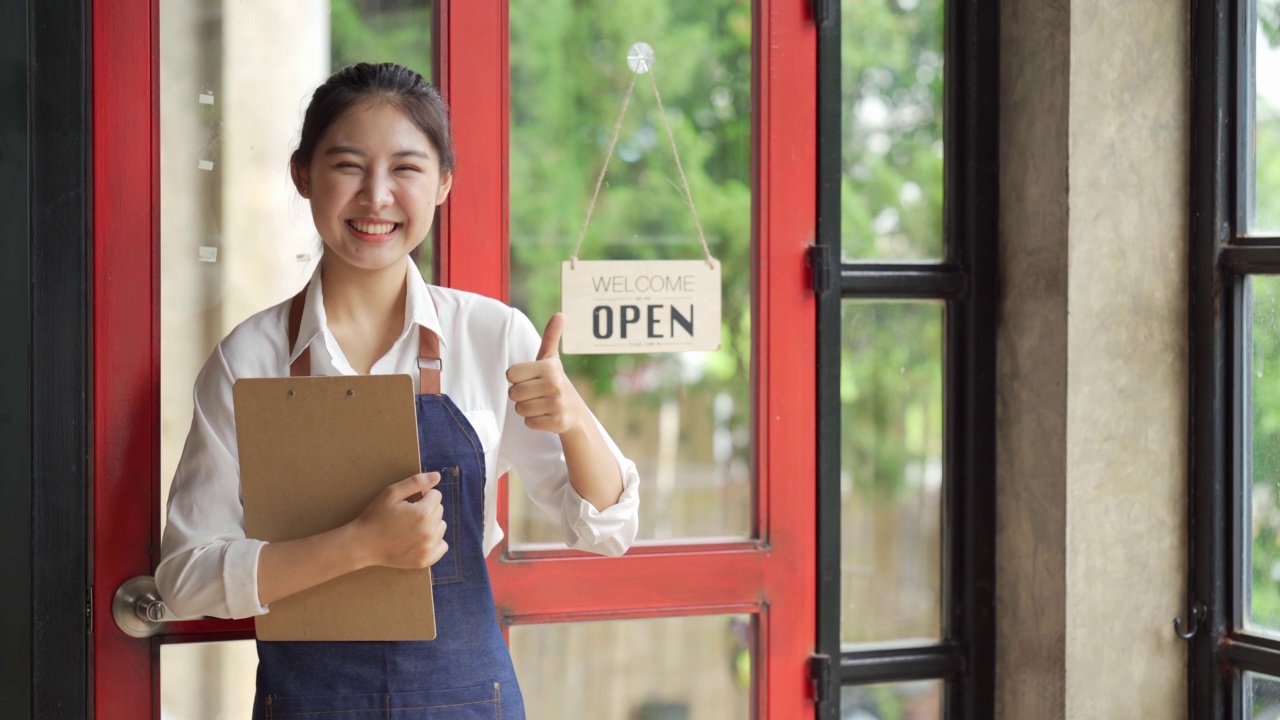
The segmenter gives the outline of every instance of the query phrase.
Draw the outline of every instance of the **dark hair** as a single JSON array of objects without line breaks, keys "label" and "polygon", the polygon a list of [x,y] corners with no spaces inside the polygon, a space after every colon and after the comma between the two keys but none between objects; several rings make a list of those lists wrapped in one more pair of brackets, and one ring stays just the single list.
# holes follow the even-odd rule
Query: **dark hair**
[{"label": "dark hair", "polygon": [[360,63],[338,70],[316,89],[305,112],[299,145],[291,157],[291,165],[300,169],[309,167],[319,141],[328,128],[349,108],[365,99],[378,98],[393,104],[404,113],[429,139],[439,156],[440,172],[451,173],[454,167],[454,155],[447,107],[437,90],[417,72],[393,63]]}]

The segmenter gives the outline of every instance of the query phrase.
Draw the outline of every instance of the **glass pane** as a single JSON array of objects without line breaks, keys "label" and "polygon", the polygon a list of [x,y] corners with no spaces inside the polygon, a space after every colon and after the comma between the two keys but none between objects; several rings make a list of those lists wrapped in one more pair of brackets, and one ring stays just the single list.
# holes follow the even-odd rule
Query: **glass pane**
[{"label": "glass pane", "polygon": [[707,616],[511,626],[510,639],[513,659],[529,718],[556,718],[562,720],[595,720],[599,718],[624,718],[628,720],[725,720],[750,718],[754,631],[751,617],[746,615]]},{"label": "glass pane", "polygon": [[1246,133],[1245,144],[1252,156],[1245,165],[1252,175],[1247,192],[1248,231],[1260,233],[1280,233],[1280,0],[1256,0],[1257,27],[1255,37],[1255,51],[1253,80],[1251,84],[1253,129],[1251,133]]},{"label": "glass pane", "polygon": [[[621,2],[602,0],[510,0],[510,183],[511,301],[541,327],[559,306],[560,264],[572,254],[632,75],[625,60],[626,49],[640,38],[654,47],[656,79],[711,253],[723,263],[723,350],[711,353],[564,356],[566,371],[621,447],[639,465],[643,508],[639,535],[642,539],[750,535],[752,528],[750,469],[751,365],[751,4],[737,0]],[[586,259],[696,259],[702,256],[694,223],[650,84],[639,78],[579,257]],[[532,505],[515,482],[510,493],[510,536],[514,543],[563,542],[559,524]]]},{"label": "glass pane", "polygon": [[215,643],[166,644],[160,646],[161,720],[231,720],[251,717],[254,697],[257,657],[254,641],[247,640]]},{"label": "glass pane", "polygon": [[1249,279],[1251,362],[1246,383],[1250,408],[1248,485],[1246,503],[1249,513],[1245,519],[1249,572],[1243,576],[1247,584],[1242,593],[1249,626],[1261,630],[1280,631],[1280,359],[1280,277],[1257,276]]},{"label": "glass pane", "polygon": [[[165,496],[191,422],[194,378],[216,342],[246,317],[296,293],[309,278],[321,248],[306,202],[297,195],[286,170],[311,93],[333,70],[359,60],[403,62],[430,77],[431,0],[334,0],[330,3],[224,3],[205,0],[167,0],[160,5],[161,352],[161,489]],[[422,247],[419,264],[430,277],[431,240]],[[288,28],[288,42],[281,42],[280,28]]]},{"label": "glass pane", "polygon": [[840,712],[841,720],[940,720],[943,716],[943,704],[944,684],[940,681],[921,681],[907,683],[860,686],[845,686],[841,687]]},{"label": "glass pane", "polygon": [[1245,720],[1280,720],[1280,679],[1250,672],[1246,672],[1243,677],[1242,688],[1245,696],[1243,704]]},{"label": "glass pane", "polygon": [[843,643],[876,643],[939,638],[941,617],[941,528],[943,425],[942,351],[943,307],[940,303],[870,303],[849,301],[843,304],[841,385],[842,591],[841,636]]},{"label": "glass pane", "polygon": [[919,260],[943,258],[943,0],[841,0],[842,152],[841,226],[843,255],[852,260]]}]

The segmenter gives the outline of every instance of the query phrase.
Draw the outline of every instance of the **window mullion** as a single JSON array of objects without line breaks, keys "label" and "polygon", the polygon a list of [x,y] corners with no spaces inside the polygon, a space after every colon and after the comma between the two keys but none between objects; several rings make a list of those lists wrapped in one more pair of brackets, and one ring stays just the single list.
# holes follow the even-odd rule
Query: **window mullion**
[{"label": "window mullion", "polygon": [[1250,261],[1267,259],[1249,256],[1245,248],[1222,248],[1221,244],[1233,236],[1235,208],[1231,195],[1234,184],[1235,63],[1233,39],[1236,20],[1234,0],[1217,0],[1192,4],[1189,23],[1192,45],[1191,89],[1192,97],[1189,247],[1189,312],[1188,316],[1190,428],[1188,502],[1190,585],[1183,612],[1201,602],[1209,611],[1190,642],[1188,677],[1191,720],[1218,720],[1237,716],[1240,709],[1238,673],[1222,673],[1219,645],[1230,627],[1231,534],[1238,506],[1230,494],[1233,488],[1231,442],[1234,438],[1231,389],[1234,319],[1235,293],[1222,284],[1232,282],[1232,270],[1253,269]]},{"label": "window mullion", "polygon": [[840,287],[842,298],[849,299],[955,299],[963,295],[967,287],[966,276],[963,270],[955,264],[880,264],[846,263],[841,266],[840,277]]},{"label": "window mullion", "polygon": [[951,680],[959,677],[963,668],[963,656],[960,646],[955,642],[929,646],[846,652],[841,655],[839,669],[841,685],[873,684],[935,679]]}]

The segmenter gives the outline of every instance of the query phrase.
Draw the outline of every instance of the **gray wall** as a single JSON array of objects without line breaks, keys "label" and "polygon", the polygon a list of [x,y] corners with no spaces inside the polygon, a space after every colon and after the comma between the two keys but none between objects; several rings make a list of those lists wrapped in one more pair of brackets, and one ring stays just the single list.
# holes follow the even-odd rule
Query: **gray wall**
[{"label": "gray wall", "polygon": [[1185,649],[1170,627],[1185,594],[1187,418],[1186,336],[1189,82],[1186,7],[1184,0],[1139,0],[1107,3],[1006,0],[1002,3],[1001,255],[1003,288],[998,347],[998,718],[1185,718]]}]

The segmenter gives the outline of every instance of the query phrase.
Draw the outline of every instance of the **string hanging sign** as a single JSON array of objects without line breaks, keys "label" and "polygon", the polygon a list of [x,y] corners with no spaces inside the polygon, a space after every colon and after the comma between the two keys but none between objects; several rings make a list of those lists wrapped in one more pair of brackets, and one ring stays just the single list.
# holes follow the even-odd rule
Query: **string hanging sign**
[{"label": "string hanging sign", "polygon": [[[633,73],[572,257],[562,264],[562,311],[565,317],[563,348],[564,353],[591,354],[650,352],[710,351],[720,348],[721,322],[721,266],[710,254],[653,72],[654,52],[647,43],[636,43],[629,49],[627,59]],[[705,258],[701,260],[645,260],[583,261],[578,258],[638,77],[648,75],[684,190],[685,200],[693,216]]]}]

